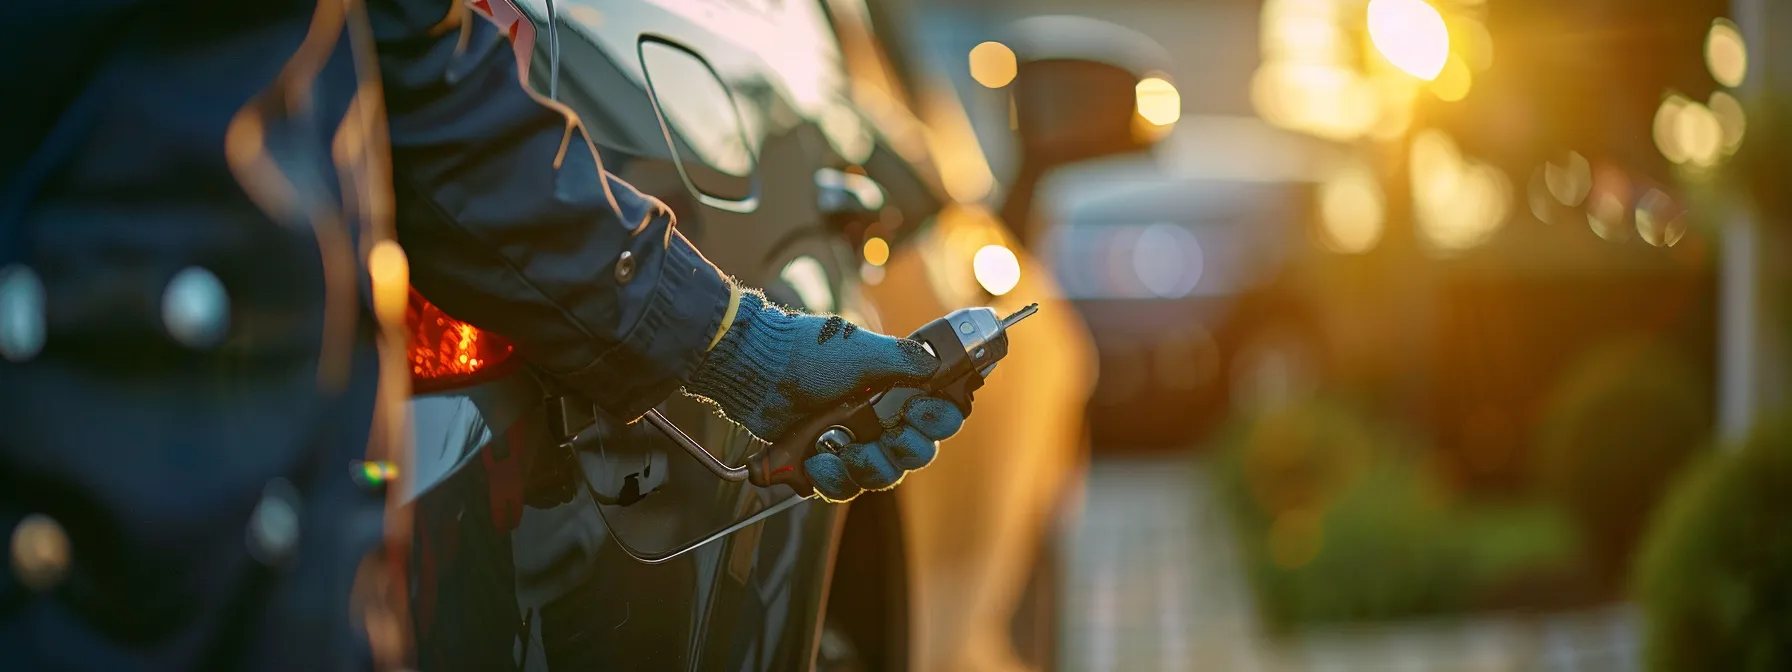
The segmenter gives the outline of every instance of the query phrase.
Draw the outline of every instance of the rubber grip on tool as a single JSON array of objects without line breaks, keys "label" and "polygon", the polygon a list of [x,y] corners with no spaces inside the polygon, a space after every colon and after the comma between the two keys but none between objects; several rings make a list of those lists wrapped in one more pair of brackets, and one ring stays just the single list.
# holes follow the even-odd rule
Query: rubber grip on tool
[{"label": "rubber grip on tool", "polygon": [[817,454],[816,444],[820,437],[832,427],[841,426],[853,435],[852,444],[877,440],[883,429],[870,399],[855,404],[843,405],[832,410],[812,415],[787,431],[784,436],[750,458],[747,465],[749,482],[761,487],[783,484],[805,497],[812,495],[815,489],[803,462]]}]

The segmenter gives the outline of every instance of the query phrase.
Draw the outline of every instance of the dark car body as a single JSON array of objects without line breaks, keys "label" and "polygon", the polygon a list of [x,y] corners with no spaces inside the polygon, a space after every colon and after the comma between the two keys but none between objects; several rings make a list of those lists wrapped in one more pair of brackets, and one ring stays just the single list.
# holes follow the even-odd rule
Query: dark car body
[{"label": "dark car body", "polygon": [[[522,366],[477,385],[419,395],[411,402],[417,454],[412,604],[418,665],[431,669],[808,669],[817,654],[824,606],[846,508],[719,479],[647,423],[623,424]],[[862,303],[852,288],[862,260],[838,228],[839,200],[822,177],[852,167],[880,183],[889,205],[917,223],[939,208],[934,186],[880,142],[878,133],[848,98],[846,77],[827,16],[819,2],[493,2],[473,5],[503,25],[521,14],[515,48],[531,54],[528,77],[536,91],[575,110],[611,172],[671,205],[682,231],[720,268],[782,303],[855,317]],[[659,409],[727,464],[742,464],[754,440],[694,400],[674,396]],[[571,490],[544,500],[518,456],[534,455],[535,470],[574,432],[580,436]]]}]

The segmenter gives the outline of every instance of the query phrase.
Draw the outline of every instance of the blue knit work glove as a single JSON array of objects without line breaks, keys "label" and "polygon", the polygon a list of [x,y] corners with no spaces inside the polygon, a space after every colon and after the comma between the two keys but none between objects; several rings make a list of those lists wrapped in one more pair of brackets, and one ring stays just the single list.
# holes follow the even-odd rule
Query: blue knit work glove
[{"label": "blue knit work glove", "polygon": [[[727,417],[765,441],[777,440],[803,418],[891,387],[916,386],[935,373],[939,362],[917,342],[863,330],[839,317],[825,317],[790,312],[770,303],[756,291],[743,292],[736,319],[686,386],[686,392],[713,401]],[[820,494],[832,501],[847,501],[866,490],[883,490],[895,486],[907,472],[926,466],[935,458],[938,442],[958,432],[965,416],[952,402],[918,395],[909,400],[898,417],[881,418],[886,431],[874,441],[852,445],[835,454],[818,454],[804,463]]]}]

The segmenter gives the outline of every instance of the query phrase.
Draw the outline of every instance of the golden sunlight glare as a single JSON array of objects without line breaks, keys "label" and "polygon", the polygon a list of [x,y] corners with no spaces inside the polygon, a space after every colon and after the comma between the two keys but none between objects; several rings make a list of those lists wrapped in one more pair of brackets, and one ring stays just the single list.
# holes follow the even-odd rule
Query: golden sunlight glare
[{"label": "golden sunlight glare", "polygon": [[1450,27],[1452,35],[1452,49],[1460,54],[1470,68],[1476,72],[1484,72],[1491,68],[1493,61],[1493,45],[1491,36],[1484,25],[1479,21],[1468,17],[1461,17],[1451,22]]},{"label": "golden sunlight glare", "polygon": [[1473,77],[1467,64],[1460,58],[1453,56],[1448,58],[1440,73],[1430,84],[1431,91],[1441,100],[1447,102],[1456,102],[1462,100],[1468,93],[1472,86]]},{"label": "golden sunlight glare", "polygon": [[1370,0],[1367,9],[1368,27],[1372,43],[1387,60],[1404,72],[1424,80],[1433,80],[1441,73],[1449,56],[1450,39],[1446,25],[1440,13],[1424,0]]}]

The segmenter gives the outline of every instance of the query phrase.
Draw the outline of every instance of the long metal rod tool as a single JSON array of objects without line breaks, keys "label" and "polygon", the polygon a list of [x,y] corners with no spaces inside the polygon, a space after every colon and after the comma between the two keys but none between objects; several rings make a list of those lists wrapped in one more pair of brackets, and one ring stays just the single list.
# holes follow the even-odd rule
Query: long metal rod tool
[{"label": "long metal rod tool", "polygon": [[647,411],[643,418],[668,438],[677,444],[706,468],[720,478],[730,482],[741,482],[747,479],[748,471],[744,466],[737,468],[728,466],[685,433],[656,409]]},{"label": "long metal rod tool", "polygon": [[[747,466],[733,467],[724,463],[714,454],[690,437],[657,410],[649,410],[643,415],[646,421],[719,478],[731,482],[741,482],[750,479]],[[1015,324],[1038,312],[1039,304],[1033,303],[1000,320],[994,335],[999,336]],[[880,393],[869,402],[875,404],[885,393]],[[982,371],[981,375],[987,375],[988,369],[994,366],[993,362]],[[978,352],[983,352],[980,346]]]}]

